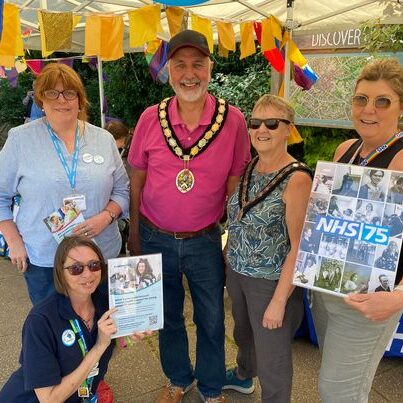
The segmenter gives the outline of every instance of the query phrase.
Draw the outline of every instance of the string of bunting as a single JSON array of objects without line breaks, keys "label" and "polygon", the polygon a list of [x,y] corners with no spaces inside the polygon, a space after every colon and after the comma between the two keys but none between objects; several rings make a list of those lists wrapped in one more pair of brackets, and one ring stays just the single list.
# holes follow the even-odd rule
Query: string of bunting
[{"label": "string of bunting", "polygon": [[[151,74],[165,80],[164,59],[152,62],[153,56],[166,57],[163,41],[157,38],[164,34],[161,24],[162,4],[151,4],[133,10],[121,11],[117,14],[107,14],[60,12],[37,10],[42,54],[46,58],[55,51],[69,51],[72,46],[73,31],[85,15],[85,56],[100,56],[103,61],[112,61],[123,57],[123,38],[125,21],[129,26],[129,45],[133,48],[144,46],[146,55],[150,64],[160,69]],[[240,59],[256,54],[255,37],[260,45],[260,50],[271,65],[280,73],[284,73],[284,45],[289,42],[288,58],[299,68],[296,75],[306,89],[315,82],[317,78],[298,48],[274,15],[259,21],[231,21],[201,16],[180,7],[165,7],[163,10],[167,19],[170,36],[176,35],[182,28],[184,19],[190,17],[190,27],[206,36],[211,51],[213,51],[213,22],[217,30],[219,54],[224,57],[228,57],[229,52],[235,50],[235,41],[234,24],[240,24]],[[31,29],[25,31],[21,35],[20,10],[17,5],[9,3],[3,4],[5,0],[0,0],[0,66],[11,68],[15,66],[15,58],[24,55],[23,40],[33,33]]]}]

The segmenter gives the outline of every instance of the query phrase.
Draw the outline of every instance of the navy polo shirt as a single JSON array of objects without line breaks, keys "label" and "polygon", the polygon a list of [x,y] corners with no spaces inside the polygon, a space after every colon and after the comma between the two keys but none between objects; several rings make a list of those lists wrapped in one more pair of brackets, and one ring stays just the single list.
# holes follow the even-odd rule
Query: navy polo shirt
[{"label": "navy polo shirt", "polygon": [[[96,344],[98,330],[96,322],[108,308],[108,299],[97,291],[92,295],[95,311],[95,323],[90,333],[74,311],[68,298],[60,294],[55,293],[45,300],[32,308],[24,324],[22,336],[22,350],[20,356],[21,367],[13,374],[0,392],[0,403],[24,403],[39,402],[33,389],[61,384],[61,379],[75,370],[79,365],[83,358],[78,342],[78,337],[73,338],[69,319],[78,319],[89,351]],[[112,352],[114,343],[112,342],[99,361],[99,374],[93,379],[92,391],[95,392],[99,382],[104,378]],[[76,390],[66,402],[71,403],[81,403]]]}]

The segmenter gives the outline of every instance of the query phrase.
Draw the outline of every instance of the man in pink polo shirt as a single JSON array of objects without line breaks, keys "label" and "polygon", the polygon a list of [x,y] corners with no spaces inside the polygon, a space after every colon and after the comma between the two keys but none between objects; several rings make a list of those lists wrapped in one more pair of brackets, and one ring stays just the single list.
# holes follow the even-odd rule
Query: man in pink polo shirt
[{"label": "man in pink polo shirt", "polygon": [[[205,402],[225,402],[221,392],[225,376],[223,292],[225,274],[221,246],[221,236],[218,223],[222,215],[227,196],[233,192],[250,158],[250,145],[244,118],[241,111],[208,93],[207,88],[211,78],[212,63],[206,38],[196,31],[185,30],[170,39],[168,53],[170,83],[176,95],[148,108],[141,116],[136,127],[128,160],[133,169],[131,180],[131,226],[128,246],[131,254],[162,253],[163,260],[164,328],[159,335],[160,358],[163,370],[169,381],[157,399],[158,403],[181,401],[183,396],[191,387],[196,379],[200,395]],[[188,342],[183,314],[184,290],[182,283],[183,275],[187,278],[194,308],[194,321],[197,327],[196,366],[194,370],[189,359]]]}]

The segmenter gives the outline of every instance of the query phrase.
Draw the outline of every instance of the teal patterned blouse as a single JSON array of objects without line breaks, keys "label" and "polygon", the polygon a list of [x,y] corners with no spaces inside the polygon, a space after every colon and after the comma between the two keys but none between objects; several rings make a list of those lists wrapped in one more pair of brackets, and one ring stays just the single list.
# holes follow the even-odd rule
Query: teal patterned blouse
[{"label": "teal patterned blouse", "polygon": [[[243,275],[271,280],[279,280],[283,263],[290,250],[290,242],[287,230],[285,216],[285,205],[282,199],[284,190],[291,175],[283,180],[266,198],[246,212],[240,222],[236,219],[239,212],[239,185],[228,201],[228,226],[229,234],[227,251],[228,255],[228,262],[231,269]],[[266,174],[259,174],[254,168],[248,188],[249,200],[254,198],[279,171]]]}]

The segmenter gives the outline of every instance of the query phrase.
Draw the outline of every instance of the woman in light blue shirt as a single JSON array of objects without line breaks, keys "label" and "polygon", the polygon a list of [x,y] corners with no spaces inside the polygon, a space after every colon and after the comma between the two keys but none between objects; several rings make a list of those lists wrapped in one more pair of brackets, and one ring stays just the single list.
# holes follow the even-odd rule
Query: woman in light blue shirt
[{"label": "woman in light blue shirt", "polygon": [[[108,132],[86,122],[87,99],[81,79],[72,69],[65,65],[52,63],[47,65],[37,79],[36,84],[35,99],[38,105],[45,110],[45,117],[10,130],[6,143],[0,154],[0,229],[9,245],[11,262],[24,273],[31,301],[35,304],[53,292],[53,280],[52,267],[57,243],[43,220],[64,205],[64,199],[75,195],[86,208],[83,212],[85,220],[74,229],[75,233],[95,240],[106,259],[116,257],[120,252],[121,241],[116,218],[128,211],[128,178],[113,138]],[[16,194],[22,195],[21,204],[15,223],[10,208],[12,197]]]}]

